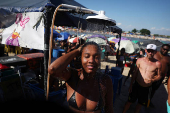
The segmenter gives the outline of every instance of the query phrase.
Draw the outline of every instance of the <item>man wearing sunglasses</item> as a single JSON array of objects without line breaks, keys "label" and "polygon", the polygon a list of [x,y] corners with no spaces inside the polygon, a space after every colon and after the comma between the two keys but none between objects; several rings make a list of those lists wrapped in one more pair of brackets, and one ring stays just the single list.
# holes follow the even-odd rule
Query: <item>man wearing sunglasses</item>
[{"label": "man wearing sunglasses", "polygon": [[138,113],[143,105],[144,106],[149,106],[150,102],[150,98],[152,89],[152,83],[161,79],[161,62],[160,62],[154,58],[154,56],[156,52],[156,45],[152,44],[148,44],[145,50],[146,54],[146,57],[138,58],[136,63],[137,67],[137,68],[132,76],[131,83],[129,89],[129,95],[128,100],[124,108],[123,113],[127,113],[125,112],[129,109],[130,105],[138,99],[138,103],[135,110],[135,113]]},{"label": "man wearing sunglasses", "polygon": [[[169,65],[170,67],[170,57],[168,56],[168,52],[170,48],[170,45],[168,44],[163,44],[160,50],[160,51],[157,52],[154,56],[154,58],[160,61],[162,65],[162,77],[160,81],[160,85],[159,86],[161,85],[162,81],[163,81],[165,76],[166,76],[167,73],[170,68]],[[168,74],[167,76],[169,76]]]},{"label": "man wearing sunglasses", "polygon": [[[154,58],[161,62],[162,66],[161,73],[162,78],[158,81],[154,82],[152,86],[152,90],[151,99],[155,93],[155,91],[159,88],[162,83],[162,82],[164,79],[166,75],[166,73],[169,78],[170,74],[168,70],[170,70],[170,57],[168,56],[168,52],[170,48],[170,45],[168,44],[163,44],[159,52],[158,50],[157,52],[154,56]],[[169,99],[169,106],[170,104],[170,96],[168,97]]]}]

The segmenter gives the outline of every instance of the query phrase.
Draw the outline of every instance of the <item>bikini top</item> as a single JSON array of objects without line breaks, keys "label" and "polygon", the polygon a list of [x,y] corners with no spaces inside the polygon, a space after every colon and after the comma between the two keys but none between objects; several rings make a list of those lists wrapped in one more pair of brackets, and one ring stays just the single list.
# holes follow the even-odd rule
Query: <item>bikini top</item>
[{"label": "bikini top", "polygon": [[[75,91],[74,92],[68,101],[69,106],[70,106],[76,109],[83,111],[84,110],[79,109],[76,102]],[[103,106],[103,102],[101,94],[101,90],[100,83],[99,86],[100,98],[94,111],[101,110],[102,110]],[[77,87],[77,86],[79,79],[78,80],[76,84],[76,89]],[[99,83],[99,79],[98,78],[98,83]]]}]

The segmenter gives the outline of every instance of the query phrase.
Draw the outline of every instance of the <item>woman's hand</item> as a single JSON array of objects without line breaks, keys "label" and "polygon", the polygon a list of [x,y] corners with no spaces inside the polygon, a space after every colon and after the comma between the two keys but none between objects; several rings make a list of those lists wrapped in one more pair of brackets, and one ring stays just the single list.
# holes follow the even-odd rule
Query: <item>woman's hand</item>
[{"label": "woman's hand", "polygon": [[82,45],[78,48],[79,52],[80,52],[83,45]]},{"label": "woman's hand", "polygon": [[80,53],[78,49],[76,49],[58,58],[52,63],[50,65],[48,68],[48,73],[53,76],[57,77],[63,80],[67,81],[70,76],[71,75],[66,74],[65,71],[66,69],[67,71],[67,67],[73,59],[77,56],[79,56]]}]

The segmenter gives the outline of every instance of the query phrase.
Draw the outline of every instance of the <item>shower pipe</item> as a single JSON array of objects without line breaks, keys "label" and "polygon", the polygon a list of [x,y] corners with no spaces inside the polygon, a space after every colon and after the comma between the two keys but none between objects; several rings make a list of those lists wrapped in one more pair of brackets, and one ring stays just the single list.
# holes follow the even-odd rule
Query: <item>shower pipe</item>
[{"label": "shower pipe", "polygon": [[[89,9],[76,6],[74,6],[66,4],[60,4],[55,10],[54,14],[53,15],[52,23],[51,28],[50,41],[49,50],[49,54],[48,67],[51,63],[51,59],[52,47],[53,31],[53,29],[56,13],[59,11],[68,11],[69,12],[73,10],[67,10],[69,9],[66,10],[62,9],[58,9],[61,7],[65,7],[68,8],[73,9],[78,13],[95,14],[93,13],[98,14],[100,13],[97,11],[96,11]],[[50,75],[48,72],[47,81],[47,87],[46,100],[48,100],[49,92],[49,85]]]}]

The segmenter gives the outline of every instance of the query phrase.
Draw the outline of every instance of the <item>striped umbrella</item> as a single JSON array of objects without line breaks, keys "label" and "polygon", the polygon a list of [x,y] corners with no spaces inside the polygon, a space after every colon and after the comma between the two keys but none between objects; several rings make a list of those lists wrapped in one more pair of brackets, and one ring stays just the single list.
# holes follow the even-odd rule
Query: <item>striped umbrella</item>
[{"label": "striped umbrella", "polygon": [[88,37],[87,38],[87,39],[99,37],[97,38],[101,38],[105,40],[107,38],[105,36],[99,35],[93,35]]},{"label": "striped umbrella", "polygon": [[[113,39],[109,42],[114,43],[118,43],[120,39],[120,38],[116,38],[114,39]],[[130,40],[128,38],[122,37],[121,38],[121,40]]]},{"label": "striped umbrella", "polygon": [[135,43],[140,42],[136,40],[133,40],[131,41]]},{"label": "striped umbrella", "polygon": [[69,39],[69,42],[72,43],[77,43],[77,42],[79,39],[79,37],[77,37]]},{"label": "striped umbrella", "polygon": [[89,42],[93,42],[91,41],[95,42],[100,45],[106,45],[106,41],[104,39],[97,37],[93,38],[91,38],[86,41]]},{"label": "striped umbrella", "polygon": [[111,39],[116,39],[116,37],[110,37],[106,39],[109,41],[113,40]]}]

